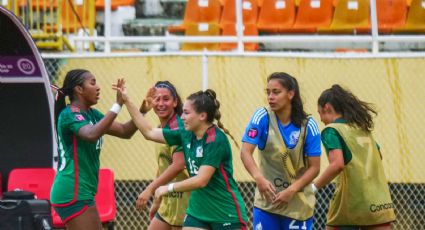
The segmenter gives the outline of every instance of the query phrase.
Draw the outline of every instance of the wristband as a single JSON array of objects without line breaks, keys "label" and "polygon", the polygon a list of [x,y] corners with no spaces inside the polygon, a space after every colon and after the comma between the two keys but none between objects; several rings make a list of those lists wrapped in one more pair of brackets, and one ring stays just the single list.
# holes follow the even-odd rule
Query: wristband
[{"label": "wristband", "polygon": [[318,191],[318,190],[314,183],[310,184],[312,185],[312,190],[315,195]]},{"label": "wristband", "polygon": [[170,183],[169,185],[168,183],[168,192],[170,193],[174,192],[174,183]]},{"label": "wristband", "polygon": [[110,110],[112,112],[116,114],[118,114],[120,112],[121,108],[121,107],[118,103],[114,103]]}]

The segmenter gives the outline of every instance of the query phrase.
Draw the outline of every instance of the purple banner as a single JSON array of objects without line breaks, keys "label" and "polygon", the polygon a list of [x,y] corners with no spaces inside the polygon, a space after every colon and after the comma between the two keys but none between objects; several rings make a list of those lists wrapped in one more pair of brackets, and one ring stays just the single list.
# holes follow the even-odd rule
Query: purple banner
[{"label": "purple banner", "polygon": [[11,77],[15,78],[24,77],[42,77],[40,69],[34,56],[28,56],[0,56],[0,77]]}]

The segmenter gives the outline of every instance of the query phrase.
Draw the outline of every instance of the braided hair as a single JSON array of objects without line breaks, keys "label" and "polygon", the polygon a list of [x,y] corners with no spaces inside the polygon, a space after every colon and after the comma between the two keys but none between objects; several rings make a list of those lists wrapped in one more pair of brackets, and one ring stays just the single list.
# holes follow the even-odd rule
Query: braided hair
[{"label": "braided hair", "polygon": [[55,103],[55,124],[57,124],[60,112],[66,107],[65,97],[68,96],[70,101],[72,102],[75,98],[74,97],[74,91],[73,91],[76,86],[82,86],[85,80],[84,75],[84,74],[89,73],[89,71],[84,69],[75,69],[68,72],[65,77],[62,88],[61,88],[57,90],[57,95]]},{"label": "braided hair", "polygon": [[194,107],[194,110],[198,113],[206,112],[207,116],[207,122],[212,123],[213,123],[214,119],[217,120],[217,124],[219,128],[223,130],[227,135],[229,135],[237,147],[239,148],[239,146],[234,137],[230,133],[228,129],[224,127],[223,123],[221,121],[221,114],[219,109],[220,107],[220,102],[216,99],[216,95],[215,91],[211,89],[208,89],[204,91],[199,91],[190,95],[187,99],[187,100],[191,100]]}]

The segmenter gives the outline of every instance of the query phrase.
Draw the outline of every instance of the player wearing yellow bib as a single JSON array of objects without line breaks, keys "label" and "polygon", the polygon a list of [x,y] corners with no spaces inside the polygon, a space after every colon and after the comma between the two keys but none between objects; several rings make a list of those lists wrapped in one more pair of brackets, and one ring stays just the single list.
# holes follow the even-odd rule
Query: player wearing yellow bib
[{"label": "player wearing yellow bib", "polygon": [[387,180],[384,173],[380,150],[371,133],[373,126],[373,114],[377,114],[370,104],[360,100],[349,91],[338,85],[334,85],[322,93],[318,100],[318,111],[322,121],[326,126],[322,133],[322,141],[328,154],[329,165],[318,179],[314,183],[318,189],[321,188],[335,179],[336,187],[333,198],[330,203],[327,219],[327,230],[357,230],[361,229],[374,230],[384,230],[391,229],[391,222],[395,221],[394,206],[391,199]]},{"label": "player wearing yellow bib", "polygon": [[[138,113],[137,109],[128,98],[125,87],[117,88],[122,93],[126,106],[135,124],[146,138],[156,142],[182,146],[184,151],[186,165],[190,178],[182,181],[159,187],[154,194],[157,198],[171,193],[191,191],[186,217],[182,229],[218,229],[222,230],[241,229],[246,229],[247,216],[244,202],[233,177],[232,153],[230,144],[226,135],[227,131],[223,126],[220,120],[221,115],[219,110],[220,104],[216,98],[215,92],[211,90],[200,91],[189,96],[183,106],[182,120],[184,121],[185,130],[175,130],[152,128],[143,117]],[[217,119],[217,125],[212,124]]]},{"label": "player wearing yellow bib", "polygon": [[[67,229],[76,230],[84,229],[91,230],[98,230],[102,228],[99,216],[95,205],[94,198],[97,191],[99,168],[100,164],[99,157],[103,142],[102,135],[107,134],[123,138],[130,138],[137,130],[136,126],[130,121],[124,124],[114,121],[121,108],[123,101],[119,94],[117,94],[117,100],[108,113],[104,115],[92,107],[99,101],[100,89],[97,84],[95,76],[87,70],[79,69],[69,71],[66,75],[62,88],[58,89],[57,99],[55,103],[55,115],[58,143],[59,159],[57,173],[51,191],[51,199],[52,205],[65,224]],[[65,100],[68,95],[71,104],[66,107]],[[122,80],[118,80],[117,85],[121,85]]]},{"label": "player wearing yellow bib", "polygon": [[[254,229],[281,230],[300,229],[311,230],[313,225],[313,218],[315,199],[311,183],[318,174],[320,169],[320,157],[321,153],[319,129],[314,119],[308,117],[303,108],[299,87],[296,79],[288,74],[281,72],[277,72],[270,75],[267,80],[267,99],[269,104],[269,108],[261,108],[256,111],[248,125],[242,140],[241,158],[245,167],[254,179],[257,185],[255,196],[253,215],[253,221]],[[258,146],[259,150],[258,167],[253,157],[254,150]]]},{"label": "player wearing yellow bib", "polygon": [[[136,204],[137,208],[144,208],[151,197],[159,186],[172,182],[176,182],[184,180],[189,177],[185,167],[185,163],[183,151],[181,146],[171,146],[163,144],[157,144],[156,148],[158,167],[158,177],[151,183],[147,187],[138,197]],[[183,123],[179,116],[182,114],[182,101],[173,84],[168,81],[158,81],[153,88],[150,89],[144,101],[145,107],[143,112],[146,112],[152,108],[160,120],[160,128],[172,130],[184,129]],[[150,209],[151,222],[147,230],[158,230],[181,229],[186,212],[190,193],[188,192],[175,192],[159,199],[155,199]]]}]

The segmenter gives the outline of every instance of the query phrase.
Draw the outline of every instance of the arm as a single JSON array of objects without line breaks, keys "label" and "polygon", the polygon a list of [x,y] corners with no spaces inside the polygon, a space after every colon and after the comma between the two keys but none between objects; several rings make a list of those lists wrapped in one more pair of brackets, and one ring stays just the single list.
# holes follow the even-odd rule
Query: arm
[{"label": "arm", "polygon": [[[109,135],[111,135],[122,138],[129,139],[131,138],[138,129],[134,123],[131,120],[123,124],[118,122],[114,122],[108,132]],[[148,91],[139,109],[139,113],[145,114],[151,110],[154,98],[155,91],[155,87],[151,87]]]},{"label": "arm", "polygon": [[336,177],[341,173],[345,166],[344,163],[343,153],[341,149],[334,149],[329,152],[329,165],[325,170],[323,173],[314,183],[317,188],[318,189],[323,187],[329,183]]},{"label": "arm", "polygon": [[255,145],[244,142],[243,141],[241,152],[241,159],[245,167],[256,183],[260,193],[263,199],[265,198],[270,201],[272,201],[273,200],[275,196],[276,190],[272,183],[265,178],[260,171],[254,159],[253,158],[253,153],[255,149]]},{"label": "arm", "polygon": [[[211,178],[216,170],[217,169],[212,166],[206,165],[202,165],[199,169],[198,174],[195,176],[179,182],[174,183],[173,186],[173,190],[171,191],[178,192],[183,192],[195,190],[207,186]],[[161,197],[169,192],[168,190],[168,186],[160,186],[155,192],[155,196],[156,198]]]},{"label": "arm", "polygon": [[166,184],[176,177],[181,171],[185,169],[185,163],[184,156],[183,152],[177,152],[173,154],[173,161],[171,165],[160,175],[154,181],[149,184],[147,188],[139,195],[137,200],[136,203],[136,207],[140,209],[146,207],[148,201],[158,187],[162,185]]},{"label": "arm", "polygon": [[148,140],[150,140],[161,143],[166,143],[162,131],[162,129],[158,128],[153,128],[147,121],[139,111],[139,110],[128,98],[125,102],[125,104],[134,124],[140,131],[144,137]]},{"label": "arm", "polygon": [[94,142],[96,141],[109,130],[109,129],[117,115],[116,113],[109,111],[104,117],[104,118],[94,125],[86,125],[82,127],[78,130],[78,136],[82,139],[87,141]]},{"label": "arm", "polygon": [[121,96],[122,99],[125,104],[134,124],[141,132],[146,139],[161,143],[165,143],[165,140],[162,131],[162,129],[157,128],[153,128],[150,125],[140,112],[138,108],[131,102],[127,93],[127,90],[125,86],[125,82],[121,82],[123,83],[120,85],[113,86],[113,89],[117,90],[117,94]]},{"label": "arm", "polygon": [[311,183],[315,177],[319,174],[320,170],[320,157],[308,157],[308,167],[307,169],[301,177],[296,180],[287,188],[279,193],[278,194],[273,202],[273,203],[281,205],[285,203],[288,203],[296,193],[302,190],[303,188]]},{"label": "arm", "polygon": [[131,120],[123,124],[123,123],[118,122],[114,121],[107,132],[107,134],[118,137],[126,139],[130,139],[138,129],[137,128]]}]

